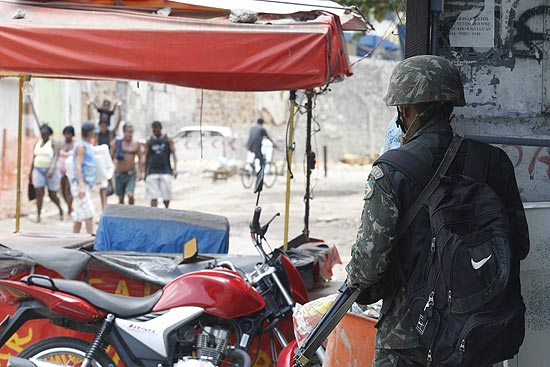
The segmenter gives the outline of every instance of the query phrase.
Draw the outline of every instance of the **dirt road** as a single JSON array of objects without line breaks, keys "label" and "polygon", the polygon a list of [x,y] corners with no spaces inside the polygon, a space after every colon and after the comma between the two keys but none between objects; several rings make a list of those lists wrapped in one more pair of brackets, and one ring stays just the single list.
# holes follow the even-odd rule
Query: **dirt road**
[{"label": "dirt road", "polygon": [[[311,237],[319,238],[336,245],[344,264],[349,260],[350,249],[356,235],[361,212],[364,186],[370,167],[366,166],[347,166],[339,165],[329,166],[328,177],[324,177],[321,171],[315,170],[312,176],[313,198],[310,203],[311,210],[309,224]],[[248,233],[248,227],[255,205],[256,198],[250,189],[244,189],[238,176],[231,177],[226,181],[215,181],[204,176],[195,168],[183,172],[174,183],[174,197],[170,208],[199,211],[226,216],[231,224],[229,252],[237,254],[255,254]],[[285,186],[286,177],[280,176],[272,188],[265,188],[261,195],[260,204],[263,208],[262,223],[277,212],[282,215],[274,221],[266,237],[273,247],[279,247],[283,242]],[[289,219],[290,223],[289,238],[291,239],[302,233],[304,226],[304,204],[303,200],[305,184],[304,174],[301,166],[295,168],[295,177],[292,181],[292,192]],[[72,232],[72,225],[71,221],[60,221],[56,213],[55,206],[46,200],[42,222],[38,224],[32,221],[33,213],[21,219],[21,231],[60,232]],[[136,191],[136,205],[147,205],[144,184],[138,183]],[[15,228],[13,219],[0,220],[0,231],[4,233],[12,232]],[[334,270],[336,284],[345,279],[344,265],[337,265]],[[96,209],[100,209],[98,193],[94,193]],[[118,198],[111,196],[108,203],[116,203]]]}]

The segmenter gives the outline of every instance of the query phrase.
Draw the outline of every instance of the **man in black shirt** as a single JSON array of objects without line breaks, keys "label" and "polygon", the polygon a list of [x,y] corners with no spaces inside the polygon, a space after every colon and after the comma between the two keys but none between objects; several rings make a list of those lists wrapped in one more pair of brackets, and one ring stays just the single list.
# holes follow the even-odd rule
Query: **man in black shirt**
[{"label": "man in black shirt", "polygon": [[[265,163],[265,157],[262,151],[262,142],[264,138],[265,138],[272,142],[274,147],[276,148],[276,146],[272,139],[269,136],[265,128],[263,127],[264,121],[262,118],[258,118],[256,126],[251,127],[247,144],[247,148],[249,152],[247,159],[247,162],[251,164],[257,159],[262,167]],[[254,157],[252,160],[252,153]]]},{"label": "man in black shirt", "polygon": [[[147,196],[151,201],[151,207],[157,207],[159,197],[163,200],[165,207],[168,209],[171,198],[172,190],[171,185],[172,177],[177,178],[177,160],[173,140],[168,138],[166,134],[162,134],[162,124],[157,120],[152,123],[153,136],[146,142],[145,148],[146,184],[146,192]],[[170,157],[172,155],[173,163],[173,167],[171,166]]]}]

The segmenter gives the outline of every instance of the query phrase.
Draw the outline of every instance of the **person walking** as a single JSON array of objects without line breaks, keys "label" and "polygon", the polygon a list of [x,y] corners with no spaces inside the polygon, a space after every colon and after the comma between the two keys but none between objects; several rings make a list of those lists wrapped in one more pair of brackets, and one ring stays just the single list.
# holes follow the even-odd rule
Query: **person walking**
[{"label": "person walking", "polygon": [[46,124],[40,126],[41,139],[35,144],[33,157],[29,179],[34,186],[36,191],[37,209],[37,215],[36,222],[41,222],[41,216],[46,186],[48,189],[48,194],[51,200],[57,207],[59,211],[59,215],[61,220],[63,219],[63,211],[57,193],[60,187],[60,175],[57,166],[58,152],[55,148],[55,144],[52,138],[53,132],[52,128]]},{"label": "person walking", "polygon": [[[177,179],[177,159],[173,139],[162,133],[162,124],[158,121],[154,121],[151,125],[153,134],[145,145],[146,189],[146,193],[152,207],[157,207],[159,197],[163,202],[165,207],[168,208],[172,197],[172,177]],[[172,157],[173,162],[173,166],[171,166],[170,157]]]},{"label": "person walking", "polygon": [[96,177],[96,164],[94,152],[91,143],[94,136],[95,125],[91,122],[85,122],[81,128],[81,139],[75,143],[73,158],[74,169],[73,170],[73,176],[70,180],[71,184],[71,192],[75,200],[74,221],[73,232],[78,233],[81,231],[82,223],[84,221],[87,233],[92,234],[93,230],[94,205],[91,196],[91,189],[95,183]]},{"label": "person walking", "polygon": [[[119,204],[124,204],[125,196],[128,196],[128,205],[134,205],[134,194],[136,182],[141,180],[142,171],[141,144],[133,140],[134,129],[132,124],[126,123],[123,129],[124,135],[122,139],[116,139],[111,142],[111,155],[115,161],[115,192],[119,199]],[[138,167],[136,170],[136,156],[138,161]]]},{"label": "person walking", "polygon": [[58,148],[59,156],[58,161],[58,165],[61,178],[60,183],[62,196],[68,207],[67,215],[71,217],[73,209],[72,205],[73,203],[73,198],[71,194],[70,182],[67,176],[66,163],[67,158],[73,156],[74,145],[74,141],[75,131],[73,127],[69,125],[64,128],[62,134],[63,132],[64,139]]},{"label": "person walking", "polygon": [[[410,291],[404,281],[419,273],[413,271],[418,264],[425,264],[431,250],[439,246],[433,238],[430,217],[426,205],[422,206],[402,236],[398,237],[402,230],[401,223],[409,220],[405,216],[425,188],[405,172],[405,167],[392,161],[390,157],[399,152],[429,168],[424,177],[428,181],[436,171],[453,138],[453,130],[450,124],[454,106],[465,106],[463,86],[459,72],[451,62],[441,57],[426,55],[408,58],[394,67],[385,101],[388,106],[396,106],[398,114],[397,123],[403,133],[403,146],[384,155],[374,164],[366,185],[362,215],[356,241],[352,247],[351,260],[346,267],[348,277],[347,282],[355,289],[363,290],[365,302],[373,302],[383,297],[382,315],[377,325],[373,367],[397,366],[401,367],[439,365],[432,361],[431,349],[420,343],[418,334],[424,332],[427,324],[422,318],[412,320],[408,299]],[[519,260],[525,258],[529,250],[528,228],[511,161],[502,149],[483,144],[464,140],[447,172],[448,176],[460,174],[470,167],[481,169],[486,164],[486,183],[502,201],[507,212],[512,233],[512,264],[510,278],[513,286],[519,286]],[[486,162],[481,159],[466,160],[471,148],[479,145],[488,152]],[[485,255],[483,261],[476,262],[472,259],[473,272],[492,257]],[[445,304],[453,305],[453,294],[445,294]],[[464,340],[456,353],[465,351]],[[423,310],[429,309],[433,305],[428,302]]]}]

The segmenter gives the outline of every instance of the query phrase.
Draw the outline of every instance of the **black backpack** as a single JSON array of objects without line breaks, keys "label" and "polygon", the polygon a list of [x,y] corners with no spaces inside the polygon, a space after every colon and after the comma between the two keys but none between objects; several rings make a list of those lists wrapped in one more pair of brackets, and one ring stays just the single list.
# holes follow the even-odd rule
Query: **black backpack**
[{"label": "black backpack", "polygon": [[[484,176],[483,170],[487,165],[489,146],[473,141],[468,141],[469,155],[475,156],[476,163],[468,167],[468,158],[464,172],[471,172],[470,178],[464,175],[444,176],[460,146],[462,139],[455,135],[438,169],[401,221],[398,235],[399,239],[424,205],[427,209],[430,217],[432,236],[431,248],[425,262],[419,261],[408,278],[400,269],[401,281],[405,284],[412,323],[415,327],[420,341],[428,350],[427,365],[460,366],[487,366],[513,357],[518,352],[524,337],[524,321],[525,307],[520,293],[519,278],[519,257],[513,254],[512,232],[506,208],[501,199],[486,182],[475,181],[471,176]],[[380,161],[387,163],[408,175],[426,181],[418,175],[426,172],[426,165],[408,154],[395,150],[381,157]]]}]

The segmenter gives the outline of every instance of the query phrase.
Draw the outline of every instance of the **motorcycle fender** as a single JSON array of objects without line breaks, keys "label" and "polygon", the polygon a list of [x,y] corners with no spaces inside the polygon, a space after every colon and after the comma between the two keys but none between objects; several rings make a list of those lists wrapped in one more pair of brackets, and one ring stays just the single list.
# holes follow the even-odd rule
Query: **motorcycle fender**
[{"label": "motorcycle fender", "polygon": [[6,280],[0,280],[0,301],[6,301],[12,303],[20,303],[24,300],[34,299],[41,303],[53,313],[58,315],[77,320],[87,322],[92,322],[105,317],[105,312],[100,311],[86,301],[72,295],[46,288],[34,285],[29,285],[23,282]]},{"label": "motorcycle fender", "polygon": [[295,355],[294,350],[298,348],[298,346],[296,340],[292,340],[287,346],[282,349],[278,357],[277,366],[278,367],[292,367],[293,365]]}]

